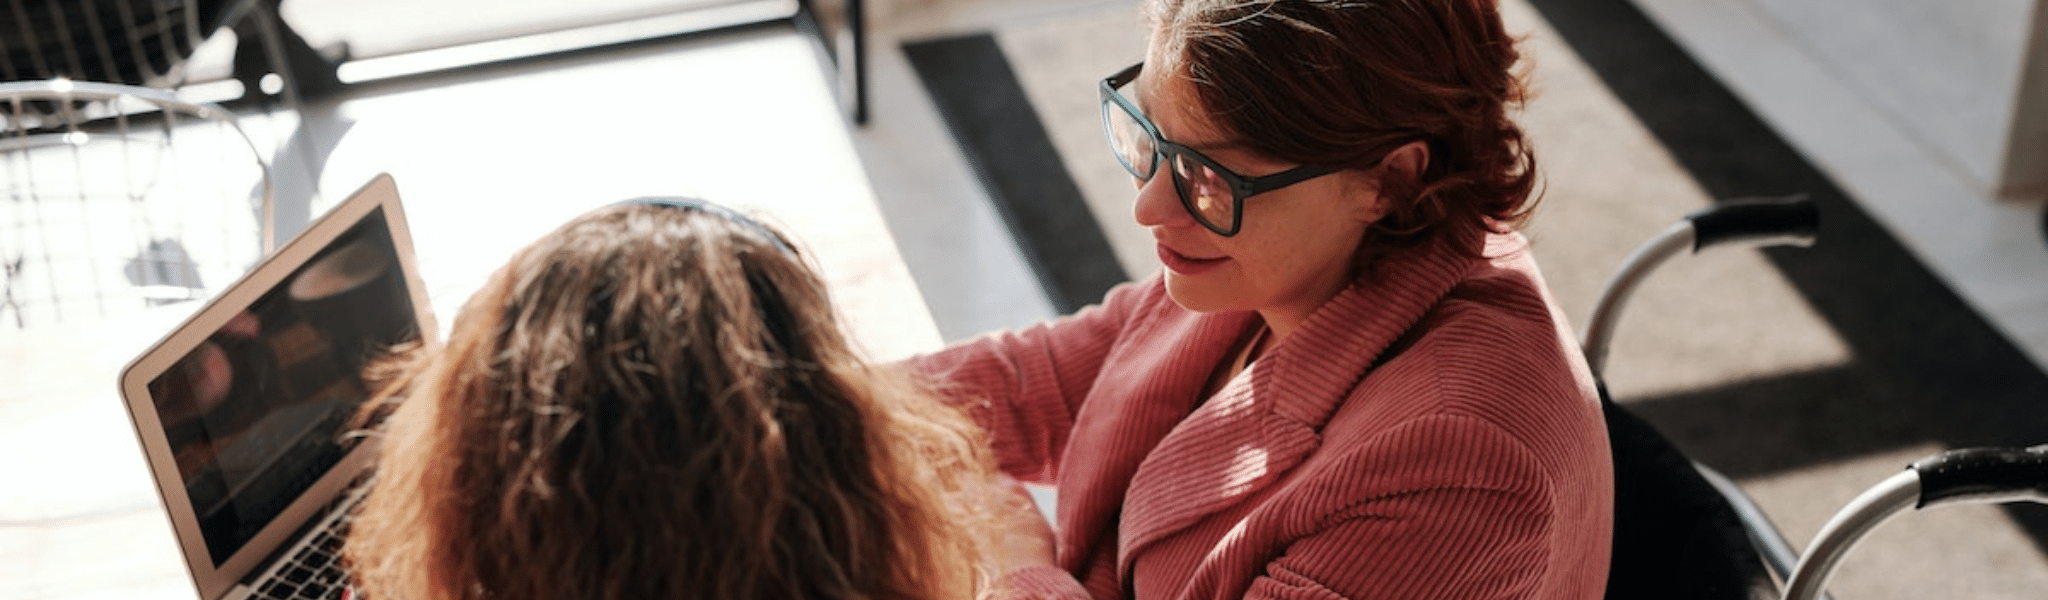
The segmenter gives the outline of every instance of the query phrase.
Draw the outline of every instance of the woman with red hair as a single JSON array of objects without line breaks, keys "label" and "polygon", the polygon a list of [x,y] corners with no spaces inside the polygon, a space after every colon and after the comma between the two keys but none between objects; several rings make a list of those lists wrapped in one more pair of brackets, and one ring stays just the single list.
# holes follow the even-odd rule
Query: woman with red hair
[{"label": "woman with red hair", "polygon": [[1524,99],[1516,48],[1492,0],[1148,0],[1150,39],[1144,61],[1112,75],[1099,87],[1110,148],[1137,183],[1134,218],[1154,235],[1163,272],[1112,290],[1100,304],[1052,322],[982,337],[909,362],[991,430],[1000,468],[1020,479],[1058,487],[1057,537],[1037,566],[1008,576],[1015,589],[1039,595],[1107,598],[1596,598],[1604,590],[1612,524],[1612,471],[1594,383],[1519,233],[1533,203],[1534,160],[1509,112]]}]

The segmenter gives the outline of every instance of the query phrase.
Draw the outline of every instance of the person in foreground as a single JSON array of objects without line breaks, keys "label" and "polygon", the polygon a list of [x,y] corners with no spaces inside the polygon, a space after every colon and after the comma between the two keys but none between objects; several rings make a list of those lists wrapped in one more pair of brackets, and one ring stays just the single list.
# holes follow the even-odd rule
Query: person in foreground
[{"label": "person in foreground", "polygon": [[1004,557],[983,540],[1019,498],[994,485],[986,438],[961,411],[951,409],[892,370],[870,368],[848,348],[819,279],[782,236],[728,209],[686,200],[643,198],[580,216],[516,254],[464,307],[443,350],[413,354],[391,386],[406,398],[382,429],[378,471],[344,548],[362,598],[423,600],[480,599],[956,599],[986,591]]},{"label": "person in foreground", "polygon": [[1058,320],[978,338],[906,362],[989,427],[1002,471],[1058,490],[1055,560],[1006,576],[1017,589],[1036,595],[1103,598],[1597,598],[1605,583],[1612,523],[1612,469],[1593,381],[1516,227],[1533,208],[1534,159],[1509,113],[1525,96],[1515,46],[1491,0],[1147,0],[1149,43],[1144,61],[1104,79],[1099,92],[1110,147],[1137,182],[1134,218],[1154,235],[1163,273],[1113,289],[1101,303]]}]

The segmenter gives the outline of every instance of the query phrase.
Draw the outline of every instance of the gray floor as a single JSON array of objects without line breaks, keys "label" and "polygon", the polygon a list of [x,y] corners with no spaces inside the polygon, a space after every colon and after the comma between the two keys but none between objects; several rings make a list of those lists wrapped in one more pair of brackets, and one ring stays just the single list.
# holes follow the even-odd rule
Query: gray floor
[{"label": "gray floor", "polygon": [[[437,313],[447,315],[505,254],[572,215],[612,199],[648,193],[694,193],[768,214],[815,248],[858,338],[878,359],[899,356],[983,332],[1049,318],[1054,312],[899,49],[903,42],[967,32],[995,32],[1061,156],[1129,273],[1156,271],[1148,237],[1128,218],[1129,183],[1098,141],[1094,83],[1139,56],[1143,42],[1130,1],[895,0],[872,3],[872,122],[856,129],[844,125],[809,41],[779,30],[664,42],[363,86],[297,116],[279,113],[244,119],[265,148],[281,148],[280,170],[321,174],[288,182],[302,211],[315,212],[376,172],[393,172],[406,196]],[[190,598],[112,384],[114,371],[178,317],[174,306],[146,311],[117,309],[44,327],[0,330],[0,457],[0,598]],[[1541,157],[1547,199],[1530,231],[1552,289],[1571,315],[1584,315],[1607,274],[1635,244],[1713,198],[1529,5],[1508,0],[1510,25],[1527,35],[1539,95],[1522,117]],[[1738,249],[1680,260],[1646,284],[1623,324],[1609,383],[1619,399],[1646,402],[1748,382],[1829,372],[1857,361],[1851,346],[1763,254]],[[1887,524],[1848,560],[1835,584],[1838,598],[2036,598],[2048,585],[2048,558],[2004,510],[1964,506]],[[1792,468],[1751,470],[1742,478],[1796,543],[1804,543],[1838,505],[1941,443],[1932,441],[1849,448]],[[332,1],[294,0],[315,44],[346,38],[366,49],[412,40]],[[422,26],[516,30],[518,18],[503,24],[422,20]],[[1754,416],[1757,429],[1803,417],[1796,414]],[[375,43],[351,37],[352,27],[381,31]],[[627,2],[620,14],[650,9]]]}]

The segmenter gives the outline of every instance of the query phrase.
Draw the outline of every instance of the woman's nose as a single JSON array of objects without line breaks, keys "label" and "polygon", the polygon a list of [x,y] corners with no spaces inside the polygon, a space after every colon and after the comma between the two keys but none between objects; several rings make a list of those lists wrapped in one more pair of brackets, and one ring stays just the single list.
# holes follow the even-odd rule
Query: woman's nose
[{"label": "woman's nose", "polygon": [[1162,171],[1148,180],[1138,182],[1137,196],[1134,201],[1134,218],[1139,225],[1147,227],[1164,226],[1179,226],[1193,224],[1192,217],[1181,204],[1169,174]]}]

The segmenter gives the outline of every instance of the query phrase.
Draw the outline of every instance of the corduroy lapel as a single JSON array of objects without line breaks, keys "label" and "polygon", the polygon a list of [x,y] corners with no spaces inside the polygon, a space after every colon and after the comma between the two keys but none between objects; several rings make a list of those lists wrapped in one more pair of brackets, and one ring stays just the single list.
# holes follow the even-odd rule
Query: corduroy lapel
[{"label": "corduroy lapel", "polygon": [[[1230,343],[1257,320],[1253,313],[1197,314],[1179,309],[1161,292],[1159,314],[1128,336],[1132,343],[1120,344],[1105,361],[1114,370],[1101,373],[1076,417],[1059,477],[1060,565],[1075,571],[1099,551],[1094,546],[1117,542],[1112,532],[1134,472],[1162,438],[1180,423],[1194,405],[1206,375],[1229,351]],[[1174,346],[1161,345],[1157,340],[1173,340]]]},{"label": "corduroy lapel", "polygon": [[1134,558],[1148,545],[1259,492],[1286,474],[1320,446],[1319,430],[1381,356],[1481,261],[1462,253],[1453,244],[1439,244],[1428,250],[1390,258],[1371,275],[1354,282],[1209,401],[1165,435],[1137,467],[1126,494],[1119,536],[1118,577],[1127,580]]}]

